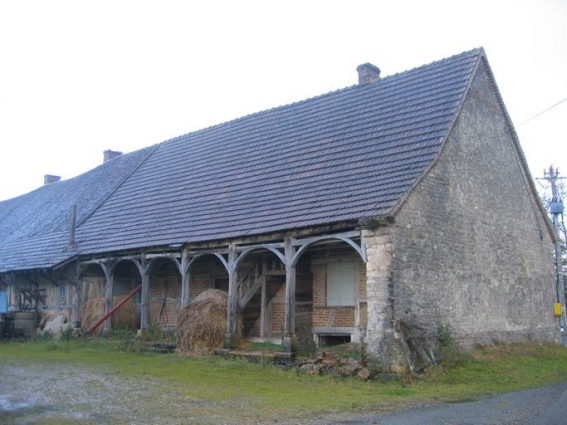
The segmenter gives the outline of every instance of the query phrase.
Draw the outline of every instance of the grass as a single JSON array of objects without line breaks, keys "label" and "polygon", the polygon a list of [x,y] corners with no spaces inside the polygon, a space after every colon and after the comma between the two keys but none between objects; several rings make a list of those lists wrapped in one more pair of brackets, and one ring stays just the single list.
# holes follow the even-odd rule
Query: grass
[{"label": "grass", "polygon": [[252,404],[252,408],[237,410],[219,405],[216,413],[233,415],[243,420],[276,418],[286,414],[292,417],[308,417],[325,412],[360,412],[381,410],[393,406],[430,400],[457,401],[472,400],[482,395],[523,389],[567,380],[567,349],[561,346],[537,344],[522,344],[478,349],[470,356],[446,369],[441,367],[431,370],[420,379],[397,379],[363,382],[353,379],[342,381],[323,376],[310,377],[291,370],[284,370],[268,364],[255,364],[242,360],[213,357],[198,358],[126,352],[120,343],[101,339],[89,340],[0,343],[0,362],[17,361],[39,363],[46,362],[67,362],[108,369],[119,375],[130,376],[134,375],[164,380],[191,398],[220,402],[247,399]]}]

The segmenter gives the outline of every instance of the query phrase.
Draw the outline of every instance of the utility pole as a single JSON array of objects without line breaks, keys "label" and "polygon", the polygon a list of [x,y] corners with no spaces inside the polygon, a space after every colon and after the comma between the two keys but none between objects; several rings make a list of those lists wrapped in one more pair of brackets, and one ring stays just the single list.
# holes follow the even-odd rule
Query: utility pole
[{"label": "utility pole", "polygon": [[562,331],[565,330],[566,324],[565,289],[563,277],[562,258],[562,245],[560,229],[560,217],[563,213],[564,208],[562,200],[559,198],[557,188],[557,181],[565,178],[559,176],[559,171],[551,165],[548,170],[544,170],[544,177],[539,179],[547,180],[550,183],[552,192],[552,197],[550,205],[550,214],[551,212],[553,226],[556,234],[555,251],[555,260],[557,285],[557,301],[561,307],[560,324]]}]

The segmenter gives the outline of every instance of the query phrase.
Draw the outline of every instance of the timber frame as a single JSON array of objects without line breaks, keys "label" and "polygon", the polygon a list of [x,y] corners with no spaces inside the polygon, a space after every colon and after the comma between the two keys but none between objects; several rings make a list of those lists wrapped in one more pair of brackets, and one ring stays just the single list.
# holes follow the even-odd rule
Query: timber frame
[{"label": "timber frame", "polygon": [[[190,303],[190,268],[196,260],[207,255],[216,257],[227,271],[229,280],[227,326],[224,345],[225,349],[235,348],[237,342],[236,315],[239,303],[238,294],[238,268],[249,254],[256,251],[269,251],[277,257],[285,268],[285,313],[283,343],[283,352],[292,353],[298,348],[295,333],[295,297],[296,267],[299,260],[308,249],[314,245],[337,241],[343,242],[354,249],[365,263],[367,259],[365,238],[359,230],[353,230],[316,235],[309,235],[304,237],[284,236],[283,241],[233,242],[222,246],[202,248],[195,246],[175,246],[176,250],[157,252],[144,252],[137,254],[109,256],[102,258],[81,259],[78,263],[77,278],[79,279],[89,265],[95,264],[101,267],[106,280],[105,293],[106,302],[105,313],[112,309],[112,297],[114,281],[114,272],[118,264],[123,261],[130,261],[135,265],[140,274],[142,289],[141,331],[145,331],[149,325],[149,296],[150,274],[159,259],[168,259],[174,263],[181,277],[181,309]],[[110,316],[103,325],[107,331],[112,326]]]}]

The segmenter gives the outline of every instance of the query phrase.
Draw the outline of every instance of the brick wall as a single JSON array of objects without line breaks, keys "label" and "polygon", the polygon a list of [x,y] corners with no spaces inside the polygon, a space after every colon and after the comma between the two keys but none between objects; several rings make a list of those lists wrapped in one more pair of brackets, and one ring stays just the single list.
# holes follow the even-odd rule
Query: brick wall
[{"label": "brick wall", "polygon": [[181,286],[181,279],[178,272],[174,270],[169,273],[151,278],[149,287],[150,309],[150,322],[157,321],[164,326],[172,326],[176,324],[178,312],[180,306]]},{"label": "brick wall", "polygon": [[[358,264],[358,300],[361,305],[366,305],[366,267],[364,262],[350,249],[345,249],[341,247],[327,252],[324,254],[316,254],[311,256],[312,261],[311,268],[313,284],[313,316],[312,321],[313,327],[355,327],[355,307],[327,307],[327,263],[345,260],[355,260]],[[361,317],[360,321],[363,326],[366,322],[366,317]],[[361,308],[361,311],[366,311],[366,308]]]},{"label": "brick wall", "polygon": [[228,274],[224,266],[216,259],[207,256],[193,265],[190,272],[191,274],[191,282],[190,299],[193,300],[200,294],[205,291],[213,288],[214,279],[221,278],[228,278]]}]

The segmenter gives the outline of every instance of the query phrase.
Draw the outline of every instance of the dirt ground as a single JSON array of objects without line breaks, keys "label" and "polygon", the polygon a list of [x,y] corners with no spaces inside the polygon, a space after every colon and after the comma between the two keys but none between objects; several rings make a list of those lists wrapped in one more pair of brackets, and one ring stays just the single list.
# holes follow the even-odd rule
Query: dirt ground
[{"label": "dirt ground", "polygon": [[212,410],[230,411],[235,408],[242,409],[247,404],[247,400],[224,402],[207,402],[186,397],[181,386],[146,377],[117,377],[110,371],[81,366],[56,364],[24,364],[15,360],[0,365],[0,423],[5,424],[178,424],[196,423],[203,424],[236,423],[240,422],[226,417],[221,417]]},{"label": "dirt ground", "polygon": [[[224,402],[196,399],[186,395],[184,388],[192,383],[175,384],[150,376],[119,376],[107,369],[56,363],[44,364],[24,362],[15,359],[0,363],[0,424],[40,424],[44,425],[87,424],[227,424],[255,423],[316,424],[436,424],[440,423],[463,424],[564,424],[567,388],[565,383],[487,398],[479,401],[457,404],[423,403],[408,410],[360,415],[334,413],[300,420],[287,417],[267,420],[247,420],[235,412],[244,412],[253,405],[253,399],[249,397]],[[390,410],[396,410],[395,406],[390,406]]]}]

